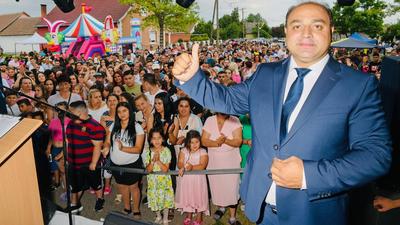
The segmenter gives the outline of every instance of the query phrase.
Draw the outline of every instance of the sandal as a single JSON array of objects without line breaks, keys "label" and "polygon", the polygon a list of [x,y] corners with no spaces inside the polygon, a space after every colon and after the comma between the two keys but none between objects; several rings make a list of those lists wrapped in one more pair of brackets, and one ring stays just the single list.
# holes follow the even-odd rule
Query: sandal
[{"label": "sandal", "polygon": [[122,201],[122,195],[121,194],[117,194],[114,201],[115,201],[116,204],[120,204]]},{"label": "sandal", "polygon": [[132,210],[131,209],[127,210],[129,209],[123,209],[124,214],[127,215],[131,215],[132,214]]},{"label": "sandal", "polygon": [[168,215],[168,220],[172,221],[174,218],[174,214],[175,210],[174,209],[170,209]]},{"label": "sandal", "polygon": [[217,210],[216,211],[213,216],[215,220],[218,220],[222,218],[225,212],[224,212],[219,209]]},{"label": "sandal", "polygon": [[135,219],[139,219],[140,221],[141,217],[141,212],[139,211],[137,212],[133,212],[133,216]]}]

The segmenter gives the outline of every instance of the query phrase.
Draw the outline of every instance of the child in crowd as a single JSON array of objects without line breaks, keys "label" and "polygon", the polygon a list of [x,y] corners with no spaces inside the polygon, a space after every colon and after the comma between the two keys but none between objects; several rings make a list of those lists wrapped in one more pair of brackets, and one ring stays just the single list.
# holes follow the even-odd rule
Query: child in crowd
[{"label": "child in crowd", "polygon": [[[175,199],[175,203],[176,207],[186,213],[186,217],[183,224],[186,225],[200,225],[202,222],[202,213],[209,215],[209,208],[208,193],[206,175],[185,175],[185,171],[198,170],[203,170],[207,167],[208,161],[208,156],[206,150],[202,148],[200,143],[201,137],[199,131],[192,130],[187,133],[185,141],[185,147],[180,151],[178,159],[179,176],[177,180],[177,187]],[[192,213],[197,213],[195,221],[192,221]]]},{"label": "child in crowd", "polygon": [[[60,119],[57,116],[50,121],[48,128],[50,132],[50,138],[47,147],[46,153],[50,162],[50,167],[53,174],[54,186],[56,189],[60,184],[60,180],[65,186],[64,165],[63,144],[62,128]],[[67,102],[63,101],[56,104],[56,106],[64,110],[68,110]],[[64,124],[65,129],[70,121],[69,117],[65,117]],[[64,198],[64,194],[63,196],[62,198]]]},{"label": "child in crowd", "polygon": [[[147,191],[148,201],[148,205],[151,210],[156,212],[156,218],[155,223],[159,223],[168,224],[168,209],[174,207],[174,194],[172,186],[172,180],[170,175],[160,175],[151,174],[147,175],[148,187]],[[163,131],[160,129],[152,128],[149,133],[150,148],[146,149],[143,155],[145,156],[145,165],[148,172],[159,172],[157,171],[167,172],[169,169],[169,165],[171,161],[171,153],[169,149],[164,145],[165,138],[163,136]],[[163,212],[163,216],[161,216],[161,211]]]}]

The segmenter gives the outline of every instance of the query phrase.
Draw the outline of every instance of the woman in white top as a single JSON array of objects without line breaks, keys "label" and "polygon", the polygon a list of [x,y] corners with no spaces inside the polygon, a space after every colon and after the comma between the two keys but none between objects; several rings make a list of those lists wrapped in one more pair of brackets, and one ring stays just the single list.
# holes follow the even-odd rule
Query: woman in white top
[{"label": "woman in white top", "polygon": [[89,115],[91,115],[93,119],[100,123],[101,121],[101,117],[103,116],[104,112],[108,111],[108,109],[107,105],[102,99],[102,93],[97,89],[92,89],[89,91],[88,98],[87,106],[88,106]]},{"label": "woman in white top", "polygon": [[[111,166],[129,168],[135,168],[142,169],[143,166],[140,154],[142,152],[144,140],[144,133],[142,127],[135,122],[135,114],[127,102],[119,102],[116,109],[117,112],[114,123],[110,126],[111,132],[107,137],[103,151],[103,155],[110,153],[111,162]],[[136,219],[140,219],[140,211],[139,207],[140,199],[140,193],[139,184],[143,174],[124,173],[119,171],[112,171],[113,175],[118,185],[119,193],[121,193],[124,206],[124,212],[131,215],[132,211],[130,202],[131,196],[133,199],[133,214]]]},{"label": "woman in white top", "polygon": [[183,148],[186,135],[190,130],[197,130],[201,135],[203,125],[200,118],[196,115],[191,112],[190,103],[190,99],[187,97],[182,97],[177,101],[178,107],[178,115],[174,118],[174,122],[172,128],[168,131],[168,135],[170,143],[174,145],[175,149],[177,159],[181,148]]}]

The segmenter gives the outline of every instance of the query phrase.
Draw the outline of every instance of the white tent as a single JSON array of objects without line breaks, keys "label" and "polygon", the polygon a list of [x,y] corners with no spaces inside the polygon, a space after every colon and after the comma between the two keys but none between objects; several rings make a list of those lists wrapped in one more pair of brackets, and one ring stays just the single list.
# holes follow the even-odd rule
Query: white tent
[{"label": "white tent", "polygon": [[32,35],[32,36],[24,40],[16,42],[16,44],[46,44],[48,41],[43,37],[36,32]]},{"label": "white tent", "polygon": [[28,38],[21,41],[16,41],[14,45],[15,53],[16,55],[17,49],[17,44],[26,45],[31,45],[31,49],[32,51],[36,50],[36,51],[40,50],[40,44],[45,44],[49,42],[43,37],[36,32],[32,35],[32,36]]}]

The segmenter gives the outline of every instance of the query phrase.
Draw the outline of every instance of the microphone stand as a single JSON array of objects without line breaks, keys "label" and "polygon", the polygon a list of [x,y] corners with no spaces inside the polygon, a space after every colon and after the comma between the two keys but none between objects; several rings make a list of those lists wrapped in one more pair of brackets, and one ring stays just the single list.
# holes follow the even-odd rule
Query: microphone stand
[{"label": "microphone stand", "polygon": [[68,171],[69,165],[67,158],[67,147],[66,143],[65,126],[64,127],[65,122],[65,118],[66,116],[73,120],[75,119],[79,119],[79,116],[76,115],[68,111],[62,109],[56,106],[53,106],[36,98],[32,97],[21,92],[10,88],[6,87],[3,86],[3,88],[9,91],[17,94],[20,96],[22,96],[34,101],[37,103],[45,105],[47,107],[51,108],[57,112],[59,118],[61,123],[63,142],[64,167],[65,183],[67,199],[67,207],[68,211],[69,225],[73,225],[71,208],[71,202],[70,195],[71,195],[69,187]]}]

